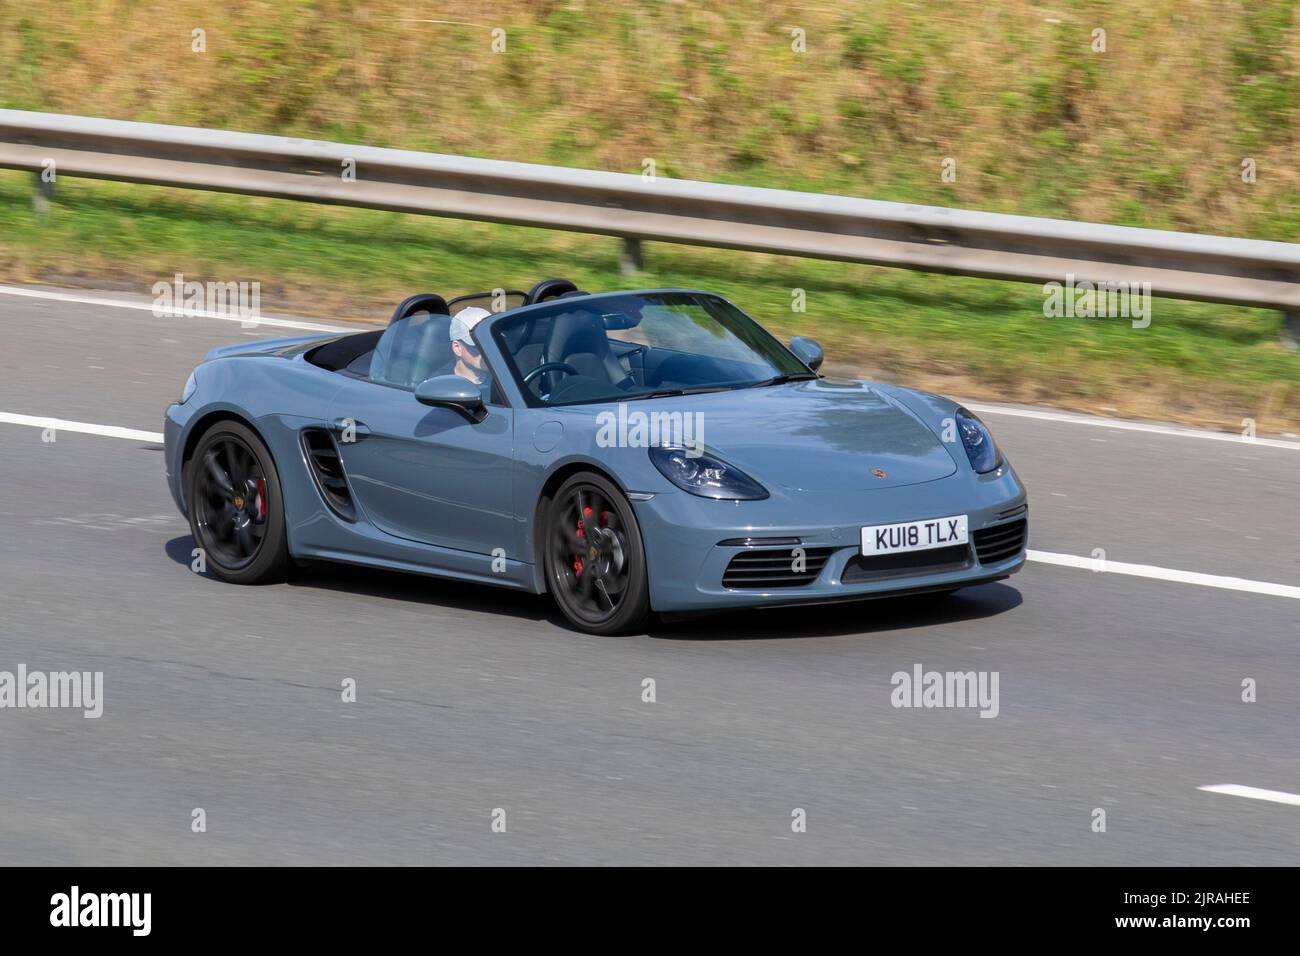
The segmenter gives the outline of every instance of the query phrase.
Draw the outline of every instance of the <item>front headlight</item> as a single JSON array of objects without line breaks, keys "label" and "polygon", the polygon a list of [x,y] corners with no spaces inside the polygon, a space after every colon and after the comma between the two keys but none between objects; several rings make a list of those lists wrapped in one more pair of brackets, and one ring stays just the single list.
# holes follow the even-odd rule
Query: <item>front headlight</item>
[{"label": "front headlight", "polygon": [[963,408],[957,410],[956,425],[972,467],[979,474],[991,472],[1002,464],[1002,458],[989,430],[974,414]]},{"label": "front headlight", "polygon": [[180,399],[178,404],[183,404],[189,400],[196,390],[197,386],[196,380],[194,372],[191,372],[184,385]]},{"label": "front headlight", "polygon": [[724,500],[759,500],[768,498],[768,491],[747,474],[709,454],[688,455],[686,448],[669,446],[654,446],[649,449],[651,461],[666,478],[684,491],[702,497]]}]

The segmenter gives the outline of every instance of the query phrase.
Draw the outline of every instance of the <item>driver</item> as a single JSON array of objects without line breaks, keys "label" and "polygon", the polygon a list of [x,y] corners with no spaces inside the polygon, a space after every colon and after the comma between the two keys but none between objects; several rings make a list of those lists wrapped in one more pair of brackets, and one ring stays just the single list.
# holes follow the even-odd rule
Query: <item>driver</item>
[{"label": "driver", "polygon": [[460,311],[452,318],[449,330],[453,359],[439,374],[454,374],[467,379],[482,387],[490,384],[490,373],[479,348],[474,344],[470,332],[482,319],[491,316],[490,312],[482,308],[470,306]]}]

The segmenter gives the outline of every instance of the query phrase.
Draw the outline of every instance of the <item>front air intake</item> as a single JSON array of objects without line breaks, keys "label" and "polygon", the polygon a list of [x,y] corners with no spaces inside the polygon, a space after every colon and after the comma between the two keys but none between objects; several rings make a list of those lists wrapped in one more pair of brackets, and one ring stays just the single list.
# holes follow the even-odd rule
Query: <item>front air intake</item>
[{"label": "front air intake", "polygon": [[852,584],[906,577],[944,573],[965,569],[971,565],[969,545],[962,544],[945,547],[882,555],[855,555],[847,563],[841,575],[841,584]]},{"label": "front air intake", "polygon": [[834,548],[824,547],[798,549],[793,547],[777,549],[760,549],[743,551],[732,558],[723,575],[723,585],[728,588],[741,589],[767,589],[805,586],[817,579]]}]

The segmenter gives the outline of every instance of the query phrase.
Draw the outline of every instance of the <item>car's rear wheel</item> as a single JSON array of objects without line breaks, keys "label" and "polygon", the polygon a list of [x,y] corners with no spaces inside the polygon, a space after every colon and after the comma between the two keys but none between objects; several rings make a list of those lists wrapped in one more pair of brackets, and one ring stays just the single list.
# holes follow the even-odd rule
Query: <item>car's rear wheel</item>
[{"label": "car's rear wheel", "polygon": [[256,433],[236,421],[220,421],[209,428],[201,437],[185,469],[185,488],[191,532],[197,546],[202,549],[206,568],[223,581],[245,584],[258,584],[281,580],[291,567],[279,478],[271,454]]},{"label": "car's rear wheel", "polygon": [[588,633],[607,635],[637,630],[649,615],[649,596],[644,548],[636,519],[629,502],[613,484],[595,473],[577,473],[562,484],[552,499],[546,515],[544,560],[548,585],[562,613],[576,627]]}]

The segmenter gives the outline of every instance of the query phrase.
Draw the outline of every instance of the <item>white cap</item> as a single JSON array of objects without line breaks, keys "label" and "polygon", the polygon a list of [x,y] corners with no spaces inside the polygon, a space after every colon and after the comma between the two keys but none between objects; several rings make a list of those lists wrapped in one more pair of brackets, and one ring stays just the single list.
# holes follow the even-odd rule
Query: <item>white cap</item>
[{"label": "white cap", "polygon": [[460,341],[468,345],[475,345],[469,332],[483,319],[489,317],[492,313],[483,308],[470,306],[463,309],[454,316],[450,324],[450,341]]}]

